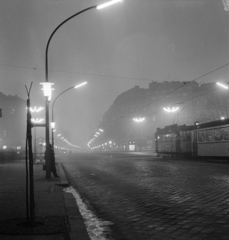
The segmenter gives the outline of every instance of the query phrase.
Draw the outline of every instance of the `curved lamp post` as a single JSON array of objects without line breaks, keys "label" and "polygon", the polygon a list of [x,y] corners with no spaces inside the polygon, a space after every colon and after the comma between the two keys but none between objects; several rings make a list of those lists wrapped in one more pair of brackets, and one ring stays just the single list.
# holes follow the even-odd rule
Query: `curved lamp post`
[{"label": "curved lamp post", "polygon": [[[82,13],[92,9],[102,9],[109,6],[119,2],[122,2],[122,0],[113,0],[103,4],[97,5],[92,6],[78,12],[68,18],[62,22],[56,27],[52,33],[49,38],[46,46],[45,57],[45,81],[48,82],[48,53],[49,47],[51,40],[58,29],[64,24],[73,18],[81,14]],[[50,155],[49,136],[49,101],[47,97],[46,98],[45,103],[46,109],[46,128],[45,132],[46,142],[46,178],[50,178],[51,176],[50,159]]]},{"label": "curved lamp post", "polygon": [[83,82],[83,83],[77,85],[69,88],[60,93],[54,100],[52,106],[52,120],[51,124],[52,136],[52,144],[54,150],[54,130],[55,126],[54,113],[54,106],[56,101],[61,95],[70,90],[75,88],[76,89],[83,86],[87,84],[87,82]]}]

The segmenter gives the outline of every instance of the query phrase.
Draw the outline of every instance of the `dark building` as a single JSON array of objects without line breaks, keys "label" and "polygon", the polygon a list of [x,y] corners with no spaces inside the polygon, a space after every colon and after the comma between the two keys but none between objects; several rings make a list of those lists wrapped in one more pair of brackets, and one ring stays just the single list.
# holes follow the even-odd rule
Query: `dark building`
[{"label": "dark building", "polygon": [[2,116],[0,119],[0,150],[1,150],[6,147],[9,148],[16,148],[20,146],[21,148],[25,148],[26,136],[26,101],[22,99],[17,96],[4,95],[3,93],[0,93],[0,107],[2,110]]}]

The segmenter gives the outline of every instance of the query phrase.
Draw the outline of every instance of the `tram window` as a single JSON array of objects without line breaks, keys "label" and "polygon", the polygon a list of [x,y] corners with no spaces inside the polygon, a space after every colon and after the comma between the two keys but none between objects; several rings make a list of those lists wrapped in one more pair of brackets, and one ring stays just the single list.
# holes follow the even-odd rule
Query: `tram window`
[{"label": "tram window", "polygon": [[172,137],[172,134],[166,134],[165,139],[165,141],[171,141]]},{"label": "tram window", "polygon": [[223,139],[222,129],[215,129],[214,132],[214,140],[217,141],[222,141]]},{"label": "tram window", "polygon": [[198,142],[205,142],[205,131],[198,131]]},{"label": "tram window", "polygon": [[225,140],[229,140],[229,127],[225,128],[222,129],[223,133],[223,139]]},{"label": "tram window", "polygon": [[212,142],[214,139],[214,134],[213,130],[206,130],[206,141],[208,142]]}]

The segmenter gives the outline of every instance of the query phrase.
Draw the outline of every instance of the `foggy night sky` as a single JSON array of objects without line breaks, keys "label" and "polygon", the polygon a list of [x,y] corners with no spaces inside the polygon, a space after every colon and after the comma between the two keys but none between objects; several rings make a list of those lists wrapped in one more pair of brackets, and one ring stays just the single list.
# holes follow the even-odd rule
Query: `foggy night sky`
[{"label": "foggy night sky", "polygon": [[[90,138],[90,133],[95,131],[103,115],[119,94],[137,85],[146,89],[151,81],[190,81],[225,64],[229,63],[229,12],[225,12],[222,0],[123,0],[125,1],[102,10],[90,10],[69,21],[58,30],[51,41],[49,51],[49,81],[55,83],[52,100],[62,91],[83,81],[88,81],[88,85],[76,90],[71,90],[61,96],[55,104],[55,118],[57,122],[57,131],[63,128],[71,133],[69,141],[80,146],[85,146]],[[105,2],[101,0],[0,0],[0,91],[8,95],[17,95],[23,99],[27,98],[25,86],[33,82],[31,94],[31,106],[44,106],[44,99],[40,83],[45,81],[45,48],[49,37],[53,30],[64,20],[75,13],[93,5]],[[228,81],[229,67],[227,66],[197,81],[204,83],[221,80]]]}]

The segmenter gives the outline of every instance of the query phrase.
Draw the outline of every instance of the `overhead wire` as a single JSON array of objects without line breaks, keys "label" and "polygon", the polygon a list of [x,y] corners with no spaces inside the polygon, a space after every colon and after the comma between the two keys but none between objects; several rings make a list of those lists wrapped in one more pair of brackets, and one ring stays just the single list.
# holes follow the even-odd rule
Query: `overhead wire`
[{"label": "overhead wire", "polygon": [[188,81],[179,82],[184,84],[178,87],[177,88],[165,93],[165,94],[162,95],[158,98],[144,105],[143,105],[140,107],[131,112],[126,114],[126,115],[119,116],[116,118],[125,117],[131,115],[134,113],[138,112],[142,109],[143,109],[148,106],[160,100],[166,96],[168,96],[174,92],[182,88],[187,85],[192,83],[210,74],[228,65],[229,65],[229,63],[227,63],[221,66],[198,77],[193,79],[194,80]]},{"label": "overhead wire", "polygon": [[[158,98],[138,108],[131,112],[124,115],[117,116],[115,119],[111,120],[109,125],[112,125],[112,122],[115,122],[121,119],[129,116],[133,114],[134,113],[138,112],[148,106],[160,100],[166,96],[168,96],[174,92],[182,88],[187,85],[192,83],[199,79],[200,79],[222,68],[229,65],[229,63],[227,63],[223,65],[208,72],[190,81],[183,81],[184,84],[180,86],[175,89],[164,94]],[[207,94],[216,90],[217,89],[213,89],[209,91],[208,91],[196,96],[194,96],[190,98],[185,100],[184,102],[190,101],[194,99]],[[146,115],[147,116],[153,115],[154,114],[158,112],[159,111],[155,111],[150,114]],[[124,122],[124,124],[127,124],[127,122]]]},{"label": "overhead wire", "polygon": [[[121,76],[105,74],[99,74],[83,72],[70,71],[64,70],[49,69],[50,72],[56,72],[71,73],[81,75],[87,75],[91,76],[104,77],[122,79],[132,80],[143,81],[148,81],[146,82],[154,81],[153,79],[143,78],[129,77],[125,76]],[[44,68],[32,67],[19,66],[7,64],[0,64],[0,66],[5,67],[20,68],[24,69],[37,70],[45,71],[45,69]],[[195,81],[216,71],[229,65],[229,63],[225,63],[227,64],[222,65],[219,67],[196,78],[190,81]]]}]

